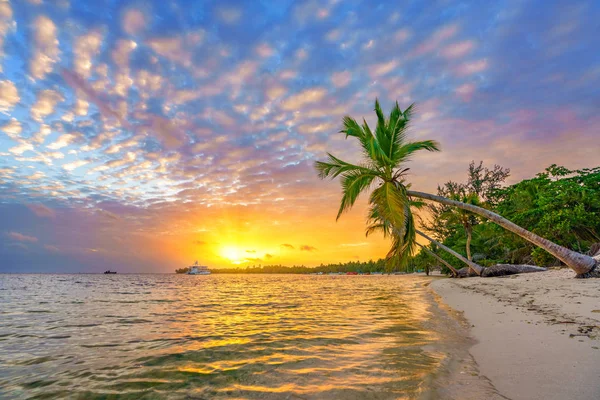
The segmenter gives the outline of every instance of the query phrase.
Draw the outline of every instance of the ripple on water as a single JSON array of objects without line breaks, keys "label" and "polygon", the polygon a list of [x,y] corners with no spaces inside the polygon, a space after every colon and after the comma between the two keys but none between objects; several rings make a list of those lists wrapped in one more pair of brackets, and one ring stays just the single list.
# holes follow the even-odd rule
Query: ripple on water
[{"label": "ripple on water", "polygon": [[[435,372],[444,356],[427,348],[437,336],[422,326],[425,310],[418,278],[386,277],[241,276],[215,275],[198,279],[173,275],[125,275],[109,279],[102,275],[68,276],[29,275],[4,278],[8,312],[2,314],[0,361],[0,398],[175,398],[245,398],[378,399],[413,398],[422,392],[423,378]],[[51,330],[52,336],[41,336],[40,331]]]}]

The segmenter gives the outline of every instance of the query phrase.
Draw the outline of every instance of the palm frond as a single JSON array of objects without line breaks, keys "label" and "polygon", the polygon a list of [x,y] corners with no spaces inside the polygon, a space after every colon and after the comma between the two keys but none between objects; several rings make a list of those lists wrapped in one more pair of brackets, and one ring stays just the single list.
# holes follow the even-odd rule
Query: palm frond
[{"label": "palm frond", "polygon": [[405,223],[405,209],[409,201],[405,191],[403,189],[396,186],[391,182],[385,182],[373,191],[370,198],[370,202],[376,209],[380,217],[387,221],[394,227],[402,227]]},{"label": "palm frond", "polygon": [[375,178],[377,178],[377,174],[373,173],[366,173],[363,171],[352,170],[343,174],[341,181],[343,195],[338,213],[336,219],[337,221],[343,213],[351,208],[354,204],[361,192],[367,189],[372,183]]},{"label": "palm frond", "polygon": [[425,150],[432,152],[437,152],[441,151],[439,143],[437,141],[429,140],[424,141],[410,142],[406,143],[399,148],[397,150],[394,154],[393,159],[394,163],[400,163],[405,162],[409,160],[411,155],[418,151]]},{"label": "palm frond", "polygon": [[336,157],[329,153],[327,153],[328,157],[328,162],[316,161],[314,165],[320,179],[324,179],[329,177],[333,179],[342,174],[346,172],[353,171],[359,171],[363,173],[374,173],[378,172],[367,167],[348,163]]}]

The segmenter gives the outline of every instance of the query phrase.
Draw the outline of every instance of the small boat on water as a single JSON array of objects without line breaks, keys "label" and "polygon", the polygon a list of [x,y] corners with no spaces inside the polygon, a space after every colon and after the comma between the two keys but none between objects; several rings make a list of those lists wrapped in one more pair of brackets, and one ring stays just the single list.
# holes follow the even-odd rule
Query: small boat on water
[{"label": "small boat on water", "polygon": [[202,266],[198,265],[198,261],[196,261],[194,265],[189,267],[189,271],[186,273],[189,275],[210,275],[211,273],[207,266]]},{"label": "small boat on water", "polygon": [[112,271],[108,270],[103,273],[105,274],[117,274],[117,273],[116,271]]}]

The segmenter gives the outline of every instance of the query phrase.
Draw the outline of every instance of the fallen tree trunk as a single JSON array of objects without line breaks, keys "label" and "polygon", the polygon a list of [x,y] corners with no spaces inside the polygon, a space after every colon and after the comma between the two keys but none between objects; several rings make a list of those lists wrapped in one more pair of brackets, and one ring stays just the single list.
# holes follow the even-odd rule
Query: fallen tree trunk
[{"label": "fallen tree trunk", "polygon": [[541,267],[529,265],[522,265],[502,264],[498,264],[484,269],[481,276],[484,277],[491,277],[512,275],[516,274],[525,273],[540,272],[547,271],[547,269]]}]

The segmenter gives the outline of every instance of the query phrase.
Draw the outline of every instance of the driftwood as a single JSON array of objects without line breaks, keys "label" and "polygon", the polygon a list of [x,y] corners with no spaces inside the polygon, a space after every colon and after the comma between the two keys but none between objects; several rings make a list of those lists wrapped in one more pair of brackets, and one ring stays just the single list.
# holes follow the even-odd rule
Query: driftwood
[{"label": "driftwood", "polygon": [[[505,276],[523,273],[540,272],[548,270],[545,268],[529,265],[498,264],[493,266],[485,268],[482,273],[481,277],[490,277]],[[477,275],[467,267],[465,267],[457,271],[457,277],[460,278],[472,277],[476,277]]]},{"label": "driftwood", "polygon": [[545,268],[536,266],[528,265],[497,264],[491,267],[485,268],[481,275],[484,277],[488,277],[501,276],[512,275],[521,273],[542,272],[548,270]]},{"label": "driftwood", "polygon": [[455,276],[458,278],[475,277],[479,276],[468,267],[463,267],[457,271],[457,275]]}]

